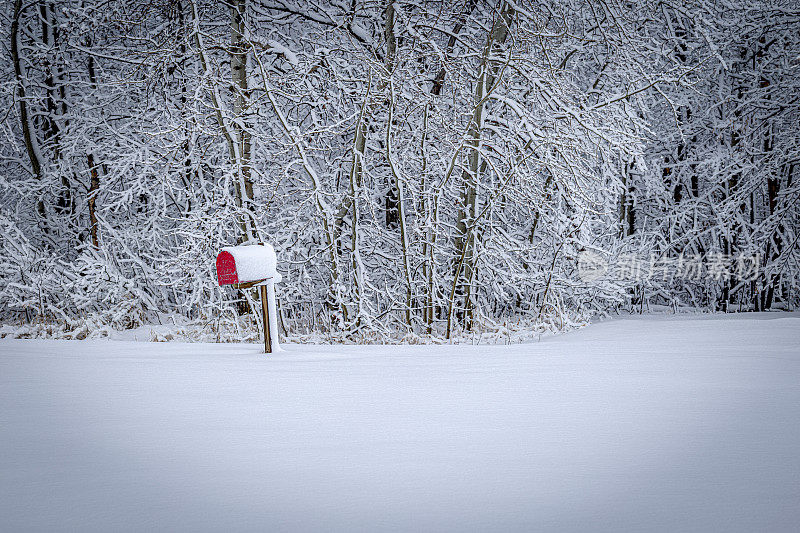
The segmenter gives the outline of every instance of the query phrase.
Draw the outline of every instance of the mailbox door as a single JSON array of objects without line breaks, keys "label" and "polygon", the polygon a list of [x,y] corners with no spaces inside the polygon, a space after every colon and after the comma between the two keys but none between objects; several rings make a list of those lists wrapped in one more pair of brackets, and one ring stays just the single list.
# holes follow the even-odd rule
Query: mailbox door
[{"label": "mailbox door", "polygon": [[222,251],[218,256],[216,262],[216,266],[219,285],[226,285],[239,283],[235,260],[232,254],[226,251]]}]

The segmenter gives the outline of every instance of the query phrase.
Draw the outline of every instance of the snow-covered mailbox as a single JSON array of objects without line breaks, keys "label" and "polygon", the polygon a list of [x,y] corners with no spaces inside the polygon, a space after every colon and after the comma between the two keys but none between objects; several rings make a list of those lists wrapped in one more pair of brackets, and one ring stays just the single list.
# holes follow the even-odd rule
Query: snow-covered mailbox
[{"label": "snow-covered mailbox", "polygon": [[265,242],[259,244],[224,247],[217,256],[216,266],[219,285],[231,285],[239,289],[259,287],[261,295],[265,353],[270,353],[280,349],[278,341],[277,312],[275,298],[274,284],[281,281],[281,276],[277,271],[277,258],[273,247]]}]

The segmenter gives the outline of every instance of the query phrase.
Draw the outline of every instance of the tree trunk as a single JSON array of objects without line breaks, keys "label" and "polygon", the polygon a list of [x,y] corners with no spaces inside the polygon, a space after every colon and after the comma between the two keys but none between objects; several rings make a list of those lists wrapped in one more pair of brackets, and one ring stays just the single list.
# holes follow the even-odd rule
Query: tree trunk
[{"label": "tree trunk", "polygon": [[623,164],[623,185],[624,189],[621,195],[620,204],[620,217],[621,237],[632,236],[635,231],[635,217],[633,189],[632,179],[633,161],[625,161]]},{"label": "tree trunk", "polygon": [[[456,266],[454,276],[454,286],[461,290],[452,291],[454,296],[459,291],[463,296],[465,325],[468,329],[472,327],[474,308],[473,282],[476,278],[475,233],[474,221],[477,211],[479,176],[481,165],[481,137],[486,101],[495,84],[500,73],[500,65],[492,56],[507,39],[514,12],[511,4],[502,1],[499,13],[490,30],[483,52],[480,69],[480,74],[475,86],[474,108],[466,140],[468,167],[461,173],[464,186],[459,218],[456,227]],[[451,297],[449,316],[453,314],[454,301]],[[463,282],[458,281],[463,271]]]},{"label": "tree trunk", "polygon": [[[87,194],[87,201],[89,217],[89,232],[92,244],[95,249],[99,249],[100,245],[100,233],[97,216],[97,198],[100,186],[99,166],[96,162],[94,154],[90,152],[87,155],[87,162],[90,173],[90,184]],[[94,57],[89,54],[87,63],[87,67],[90,83],[93,90],[97,90],[97,80],[95,68]],[[86,42],[87,49],[91,49],[91,39],[87,37]]]},{"label": "tree trunk", "polygon": [[349,177],[349,198],[351,221],[351,257],[354,280],[355,297],[357,309],[355,313],[356,327],[360,325],[363,313],[364,271],[361,259],[359,246],[360,234],[359,226],[360,222],[360,213],[359,209],[360,193],[363,183],[363,163],[365,155],[367,131],[368,126],[366,112],[370,96],[371,82],[368,82],[367,91],[356,126],[356,132],[354,141],[352,165]]},{"label": "tree trunk", "polygon": [[[26,78],[25,71],[19,53],[19,46],[20,32],[19,25],[23,10],[22,0],[15,0],[13,18],[11,28],[11,54],[14,67],[17,90],[17,99],[20,116],[21,126],[27,154],[31,165],[31,172],[38,181],[43,181],[42,167],[43,163],[41,151],[31,119],[28,111],[25,88]],[[43,222],[45,232],[49,231],[44,204],[40,194],[36,202],[36,209]]]},{"label": "tree trunk", "polygon": [[[395,66],[396,50],[396,37],[394,29],[395,19],[394,0],[386,0],[386,5],[384,11],[384,37],[386,50],[384,64],[385,74],[387,78],[391,77]],[[389,183],[385,200],[385,223],[387,228],[396,228],[400,223],[400,187],[393,172],[389,179]],[[381,93],[385,88],[385,84],[381,83]],[[389,106],[393,105],[392,101],[387,103]]]},{"label": "tree trunk", "polygon": [[[464,26],[467,18],[476,7],[478,0],[468,0],[463,11],[454,26],[447,43],[445,50],[445,62],[453,50],[458,36]],[[443,64],[433,82],[431,93],[436,96],[440,95],[443,87],[446,74],[446,65]]]},{"label": "tree trunk", "polygon": [[[52,2],[39,2],[39,17],[41,25],[41,34],[42,42],[47,50],[44,62],[46,95],[45,104],[47,113],[43,120],[44,142],[52,151],[54,159],[59,162],[63,157],[63,152],[61,148],[61,129],[58,123],[57,116],[66,112],[65,93],[61,77],[61,68],[55,68],[53,62],[58,62],[57,46],[58,30],[55,18],[55,9]],[[72,186],[63,168],[60,168],[60,175],[61,186],[57,196],[56,211],[62,214],[68,214],[74,211],[72,196]]]},{"label": "tree trunk", "polygon": [[232,80],[235,92],[233,108],[234,119],[232,126],[234,141],[236,148],[235,161],[237,177],[237,204],[244,209],[245,213],[242,225],[243,239],[248,240],[257,238],[254,214],[253,197],[253,185],[251,177],[251,157],[252,139],[245,116],[249,113],[249,97],[247,59],[248,55],[248,46],[245,33],[245,17],[247,5],[247,0],[231,0],[231,50],[230,55]]}]

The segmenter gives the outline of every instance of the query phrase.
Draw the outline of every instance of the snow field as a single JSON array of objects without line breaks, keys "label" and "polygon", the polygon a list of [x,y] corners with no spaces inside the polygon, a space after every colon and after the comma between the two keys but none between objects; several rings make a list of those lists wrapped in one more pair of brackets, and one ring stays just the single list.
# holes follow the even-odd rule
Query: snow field
[{"label": "snow field", "polygon": [[731,317],[642,318],[610,321],[536,343],[507,346],[285,346],[286,351],[266,357],[257,345],[21,340],[0,340],[0,531],[410,531],[796,531],[800,510],[800,315],[776,314]]}]

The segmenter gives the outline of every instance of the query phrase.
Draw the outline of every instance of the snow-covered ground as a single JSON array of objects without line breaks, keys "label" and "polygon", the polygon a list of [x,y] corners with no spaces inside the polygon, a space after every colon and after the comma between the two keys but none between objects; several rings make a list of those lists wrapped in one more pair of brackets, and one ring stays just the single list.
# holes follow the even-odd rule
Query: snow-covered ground
[{"label": "snow-covered ground", "polygon": [[88,531],[380,531],[796,531],[800,520],[800,315],[779,314],[726,317],[637,318],[608,321],[536,343],[506,346],[287,346],[286,352],[267,357],[256,346],[106,341],[0,340],[0,531],[53,530]]}]

